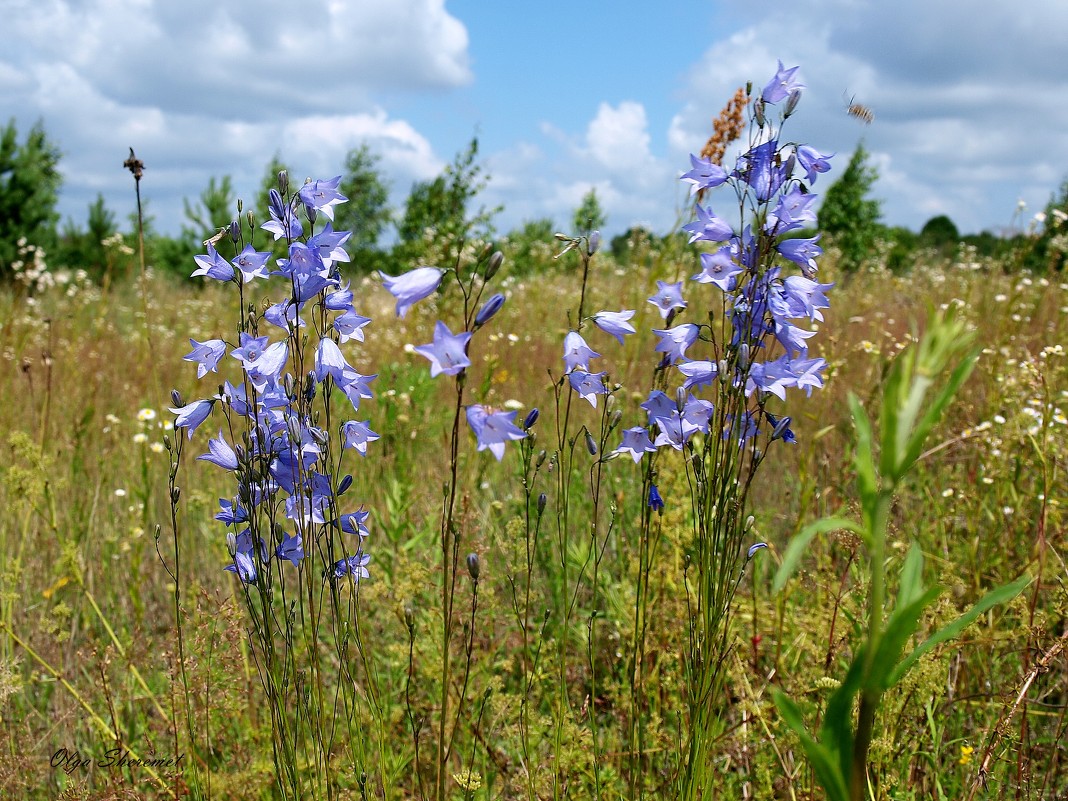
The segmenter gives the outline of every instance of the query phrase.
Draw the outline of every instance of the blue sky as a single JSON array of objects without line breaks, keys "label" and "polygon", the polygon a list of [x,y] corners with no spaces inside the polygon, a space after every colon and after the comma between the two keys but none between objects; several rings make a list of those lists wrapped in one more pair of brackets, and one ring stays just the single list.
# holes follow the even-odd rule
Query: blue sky
[{"label": "blue sky", "polygon": [[[299,177],[336,175],[347,150],[366,141],[379,153],[398,207],[414,181],[434,177],[475,134],[491,181],[482,202],[505,207],[496,222],[500,231],[543,216],[564,227],[585,191],[595,186],[608,213],[609,235],[636,223],[667,232],[685,195],[676,178],[710,133],[710,122],[736,87],[751,79],[759,88],[774,71],[777,58],[800,67],[806,90],[789,134],[835,156],[840,170],[862,137],[882,177],[876,187],[886,222],[917,228],[935,214],[949,214],[964,232],[1006,229],[1021,199],[1037,212],[1068,173],[1068,90],[1063,34],[1068,28],[1068,4],[1060,0],[896,0],[795,0],[790,4],[736,0],[664,2],[488,2],[476,0],[226,0],[0,0],[9,35],[0,56],[0,105],[23,131],[40,118],[64,152],[61,212],[81,223],[97,191],[124,217],[133,206],[132,182],[120,166],[131,144],[148,165],[143,189],[159,229],[174,232],[182,225],[182,197],[195,197],[213,175],[231,174],[239,194],[251,199],[270,157],[278,152]],[[867,128],[844,113],[850,97],[873,108],[876,121]]]}]

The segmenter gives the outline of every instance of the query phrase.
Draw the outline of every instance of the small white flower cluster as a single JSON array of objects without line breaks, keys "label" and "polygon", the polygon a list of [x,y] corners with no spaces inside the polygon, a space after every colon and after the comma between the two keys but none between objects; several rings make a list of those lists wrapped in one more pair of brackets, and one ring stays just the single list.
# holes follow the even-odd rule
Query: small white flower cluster
[{"label": "small white flower cluster", "polygon": [[45,250],[29,243],[25,238],[20,238],[17,243],[18,247],[18,257],[11,265],[11,269],[17,280],[30,289],[31,293],[40,293],[55,285],[55,276],[49,271],[45,258]]},{"label": "small white flower cluster", "polygon": [[118,253],[124,256],[132,256],[135,252],[133,248],[126,244],[123,235],[117,232],[101,241],[101,245],[106,249],[113,249]]}]

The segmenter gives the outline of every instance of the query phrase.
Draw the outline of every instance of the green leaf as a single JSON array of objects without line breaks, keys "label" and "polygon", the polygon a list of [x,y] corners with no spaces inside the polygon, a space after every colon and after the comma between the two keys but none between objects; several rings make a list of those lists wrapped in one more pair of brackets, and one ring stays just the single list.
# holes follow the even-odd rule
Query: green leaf
[{"label": "green leaf", "polygon": [[854,700],[861,687],[863,678],[863,667],[868,646],[866,642],[858,648],[844,680],[837,690],[833,693],[828,702],[820,732],[821,741],[837,756],[839,763],[839,772],[848,780],[851,776],[855,734],[854,736],[853,715]]},{"label": "green leaf", "polygon": [[863,502],[866,507],[869,500],[874,498],[877,493],[877,488],[872,448],[872,433],[869,419],[859,399],[851,392],[848,396],[848,401],[857,435],[856,451],[854,455],[854,462],[857,473],[858,488]]},{"label": "green leaf", "polygon": [[923,567],[923,560],[922,549],[914,542],[902,567],[896,606],[900,608],[912,602],[923,593],[922,571]]},{"label": "green leaf", "polygon": [[993,590],[986,595],[968,611],[930,637],[916,648],[896,666],[888,679],[888,687],[896,684],[913,666],[922,656],[936,646],[940,644],[956,638],[973,622],[981,615],[994,606],[1004,603],[1014,598],[1030,584],[1032,578],[1025,574],[1012,583]]},{"label": "green leaf", "polygon": [[939,393],[917,425],[904,456],[901,468],[902,475],[911,468],[923,451],[924,444],[930,432],[940,419],[942,414],[953,399],[959,389],[970,375],[978,359],[980,351],[976,350],[967,355],[964,359],[953,371],[949,380]]},{"label": "green leaf", "polygon": [[878,646],[872,666],[872,673],[868,678],[867,686],[873,686],[882,691],[893,685],[892,679],[901,654],[907,641],[917,629],[920,617],[924,611],[941,593],[941,587],[932,587],[910,603],[903,606],[899,603],[889,621]]},{"label": "green leaf", "polygon": [[846,529],[864,536],[863,529],[854,521],[843,518],[824,518],[807,525],[791,540],[784,553],[783,558],[773,582],[773,593],[779,593],[796,570],[802,554],[812,539],[818,534],[840,529]]},{"label": "green leaf", "polygon": [[911,372],[913,354],[910,350],[899,354],[892,364],[884,386],[880,414],[880,473],[885,477],[895,478],[900,450],[898,433],[900,428],[908,431],[900,419],[903,405],[903,388],[907,377]]},{"label": "green leaf", "polygon": [[800,710],[792,700],[778,689],[773,689],[772,693],[774,702],[784,721],[799,737],[808,759],[820,783],[831,801],[848,801],[849,797],[847,783],[830,751],[814,739],[805,726]]}]

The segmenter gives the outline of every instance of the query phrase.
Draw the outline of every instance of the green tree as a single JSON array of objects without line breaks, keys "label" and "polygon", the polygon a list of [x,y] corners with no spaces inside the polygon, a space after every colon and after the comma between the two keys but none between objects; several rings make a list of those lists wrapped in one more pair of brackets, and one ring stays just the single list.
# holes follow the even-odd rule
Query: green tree
[{"label": "green tree", "polygon": [[183,199],[184,213],[191,226],[183,226],[183,237],[188,240],[190,245],[197,246],[204,241],[212,237],[236,218],[237,209],[231,176],[225,175],[218,183],[214,176],[210,178],[208,186],[203,190],[196,205],[192,204],[187,198]]},{"label": "green tree", "polygon": [[547,217],[524,222],[521,227],[510,232],[502,246],[502,250],[505,254],[509,268],[514,273],[522,273],[541,272],[553,264],[554,246],[558,244],[554,238],[555,229],[552,220]]},{"label": "green tree", "polygon": [[949,246],[955,246],[959,243],[961,238],[957,227],[947,215],[939,215],[930,219],[925,223],[920,232],[920,240],[924,246],[932,247],[940,249]]},{"label": "green tree", "polygon": [[56,225],[59,219],[56,207],[61,180],[58,165],[60,158],[58,147],[49,140],[41,122],[35,124],[20,145],[14,118],[0,133],[0,275],[9,275],[9,266],[17,254],[19,239],[24,238],[30,243],[47,249],[54,244],[56,237]]},{"label": "green tree", "polygon": [[379,267],[381,256],[378,246],[381,234],[392,218],[392,212],[388,205],[389,187],[379,168],[380,157],[366,143],[349,151],[345,159],[343,177],[338,190],[349,199],[335,209],[335,230],[347,230],[352,234],[346,246],[357,268],[370,270]]},{"label": "green tree", "polygon": [[579,206],[575,211],[572,220],[573,231],[580,234],[587,234],[595,230],[602,230],[606,222],[606,216],[600,204],[595,188],[591,188],[584,196]]},{"label": "green tree", "polygon": [[869,197],[873,185],[878,178],[878,171],[868,163],[868,154],[862,144],[858,144],[844,172],[827,190],[818,214],[818,226],[841,251],[841,267],[849,272],[858,270],[873,253],[875,241],[880,229],[881,203]]},{"label": "green tree", "polygon": [[487,240],[492,234],[492,218],[501,208],[487,209],[483,206],[471,215],[469,205],[487,183],[482,167],[477,162],[478,142],[476,137],[440,175],[429,181],[419,182],[414,185],[407,200],[404,213],[397,226],[398,242],[393,254],[396,269],[407,269],[414,261],[422,260],[445,264],[454,262],[464,244],[479,240]]},{"label": "green tree", "polygon": [[108,254],[102,242],[118,230],[116,216],[106,205],[103,195],[98,193],[97,197],[88,207],[86,231],[82,229],[69,217],[59,238],[56,262],[69,267],[85,269],[99,276],[103,274],[107,266]]},{"label": "green tree", "polygon": [[1043,223],[1036,233],[1022,237],[1017,249],[1018,256],[1016,260],[1019,266],[1036,271],[1062,271],[1068,258],[1068,177],[1061,184],[1057,192],[1051,196],[1045,209]]},{"label": "green tree", "polygon": [[629,263],[635,251],[648,252],[655,238],[652,232],[643,226],[631,226],[624,232],[612,238],[610,244],[610,251],[618,263],[623,264]]},{"label": "green tree", "polygon": [[890,244],[887,254],[887,267],[894,272],[901,272],[910,269],[915,260],[915,254],[919,239],[918,235],[907,228],[898,226],[886,228],[884,232]]}]

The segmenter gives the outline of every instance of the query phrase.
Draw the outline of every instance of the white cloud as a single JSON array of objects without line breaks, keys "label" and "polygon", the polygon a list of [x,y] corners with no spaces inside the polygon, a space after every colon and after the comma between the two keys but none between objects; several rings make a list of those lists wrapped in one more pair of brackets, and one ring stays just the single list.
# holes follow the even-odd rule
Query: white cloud
[{"label": "white cloud", "polygon": [[439,174],[445,165],[433,152],[430,142],[404,120],[390,120],[384,110],[377,109],[372,113],[330,116],[323,115],[300,118],[286,123],[280,133],[284,152],[304,160],[321,171],[330,169],[351,149],[365,142],[381,157],[384,166],[394,175],[398,172],[415,180],[425,180]]},{"label": "white cloud", "polygon": [[251,117],[364,103],[374,91],[457,87],[471,81],[466,28],[446,11],[442,0],[383,0],[345,3],[310,0],[297,6],[282,0],[236,0],[223,5],[211,0],[185,0],[181,3],[148,3],[135,0],[89,0],[83,3],[48,0],[38,3],[21,2],[18,12],[8,16],[10,49],[0,59],[9,62],[41,61],[67,64],[96,86],[101,94],[125,105],[153,105],[170,111]]},{"label": "white cloud", "polygon": [[383,92],[443,91],[471,81],[466,27],[445,10],[443,0],[308,1],[296,6],[282,0],[186,0],[176,3],[142,0],[9,0],[5,9],[6,43],[0,54],[0,105],[16,109],[16,123],[23,132],[39,118],[63,151],[64,191],[61,212],[80,218],[96,191],[103,191],[110,206],[121,210],[129,207],[130,180],[119,168],[131,144],[147,164],[145,187],[161,230],[176,231],[181,223],[181,196],[195,197],[213,175],[230,174],[242,195],[256,191],[264,166],[277,151],[301,173],[337,172],[347,150],[368,140],[382,157],[382,168],[400,182],[428,178],[443,167],[428,139],[403,120],[392,117],[373,98]]},{"label": "white cloud", "polygon": [[648,119],[643,103],[626,99],[616,105],[601,101],[581,135],[570,135],[549,122],[542,122],[538,128],[544,140],[541,146],[525,141],[490,158],[488,164],[492,180],[486,193],[490,205],[504,203],[505,209],[498,224],[508,230],[534,218],[550,217],[559,226],[565,228],[570,225],[573,213],[589,190],[594,188],[612,231],[621,231],[635,224],[648,224],[649,220],[662,229],[673,224],[674,171],[666,162],[652,153]]},{"label": "white cloud", "polygon": [[[855,0],[799,0],[770,10],[736,34],[711,46],[696,63],[687,80],[687,102],[671,121],[667,138],[675,160],[704,143],[712,118],[737,86],[752,78],[757,93],[780,57],[789,66],[799,63],[806,88],[797,113],[789,123],[787,134],[837,155],[828,184],[844,166],[857,142],[863,140],[881,171],[892,162],[896,175],[883,174],[874,191],[884,199],[885,219],[917,229],[934,212],[949,214],[965,232],[994,227],[1010,218],[1018,195],[1023,194],[1031,206],[1042,205],[1065,166],[1055,155],[1068,150],[1068,108],[1055,100],[1064,94],[1062,32],[1068,25],[1068,4],[1053,0],[1008,5],[994,0],[899,0],[893,4]],[[851,98],[874,110],[875,123],[867,129],[844,112]],[[1036,160],[1050,166],[1039,174],[1053,176],[1052,184],[1034,180]]]},{"label": "white cloud", "polygon": [[639,103],[632,101],[624,101],[614,108],[607,103],[601,103],[596,114],[586,130],[586,143],[590,153],[601,165],[614,173],[622,168],[646,167],[652,160],[649,148],[648,124],[644,107]]}]

